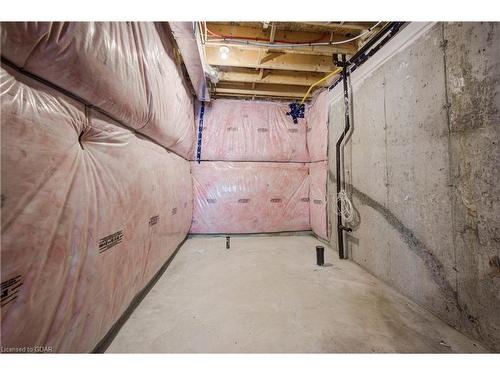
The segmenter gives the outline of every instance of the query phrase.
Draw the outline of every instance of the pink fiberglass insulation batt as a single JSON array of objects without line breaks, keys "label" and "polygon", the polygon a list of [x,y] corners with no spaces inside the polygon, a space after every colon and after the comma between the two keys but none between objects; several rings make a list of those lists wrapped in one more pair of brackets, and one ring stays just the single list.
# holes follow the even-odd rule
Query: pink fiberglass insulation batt
[{"label": "pink fiberglass insulation batt", "polygon": [[306,109],[305,118],[306,116],[308,129],[307,136],[307,142],[310,159],[312,162],[316,161],[327,160],[328,130],[328,91],[326,90],[315,97],[310,105]]},{"label": "pink fiberglass insulation batt", "polygon": [[121,22],[29,22],[25,23],[1,23],[1,55],[26,71],[34,74],[80,97],[90,104],[101,109],[126,125],[133,128],[171,150],[187,158],[192,154],[195,138],[193,100],[191,95],[185,87],[180,70],[175,63],[172,46],[161,25],[153,23]]},{"label": "pink fiberglass insulation batt", "polygon": [[309,220],[309,189],[308,164],[302,163],[228,162],[205,162],[199,163],[191,162],[191,170],[193,179],[194,199],[193,220],[191,228],[191,233],[245,233],[291,231],[306,230],[310,229]]},{"label": "pink fiberglass insulation batt", "polygon": [[324,239],[328,239],[327,222],[327,161],[322,161],[318,162],[313,162],[309,164],[310,193],[309,192],[310,202],[310,222],[313,232]]},{"label": "pink fiberglass insulation batt", "polygon": [[191,223],[192,197],[189,163],[180,157],[118,125],[108,118],[91,110],[86,116],[82,105],[53,90],[7,69],[2,69],[0,89],[1,107],[1,168],[2,172],[1,263],[2,298],[1,317],[2,347],[52,346],[54,351],[71,352],[87,352],[93,348],[127,307],[133,298],[162,266],[185,236]]},{"label": "pink fiberglass insulation batt", "polygon": [[[217,99],[205,104],[203,120],[201,160],[220,161],[288,161],[305,162],[309,161],[306,140],[307,127],[304,119],[299,119],[298,124],[294,124],[292,118],[286,114],[290,110],[287,103],[281,102],[249,101],[224,99]],[[200,117],[200,103],[196,107],[197,125]],[[191,159],[196,159],[196,149]]]}]

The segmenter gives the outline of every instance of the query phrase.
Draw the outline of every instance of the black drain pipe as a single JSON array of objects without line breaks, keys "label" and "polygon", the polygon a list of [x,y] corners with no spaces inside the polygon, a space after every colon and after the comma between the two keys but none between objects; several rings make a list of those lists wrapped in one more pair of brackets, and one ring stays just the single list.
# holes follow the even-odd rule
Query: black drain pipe
[{"label": "black drain pipe", "polygon": [[[347,71],[349,65],[346,60],[346,56],[345,53],[342,57],[342,63],[343,69],[342,73],[344,96],[344,101],[345,111],[344,115],[345,119],[345,127],[336,144],[336,188],[337,196],[338,198],[341,188],[341,147],[344,139],[350,128],[349,105],[349,100],[347,78]],[[339,259],[346,259],[344,251],[344,243],[343,232],[344,230],[351,231],[351,229],[343,226],[341,213],[342,207],[341,201],[337,199],[337,235],[339,255]]]}]

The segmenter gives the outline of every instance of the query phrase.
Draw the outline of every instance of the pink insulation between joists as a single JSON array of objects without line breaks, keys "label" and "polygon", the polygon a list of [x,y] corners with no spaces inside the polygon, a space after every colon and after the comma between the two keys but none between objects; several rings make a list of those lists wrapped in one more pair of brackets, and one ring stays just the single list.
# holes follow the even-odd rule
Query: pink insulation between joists
[{"label": "pink insulation between joists", "polygon": [[[220,161],[288,161],[305,162],[309,161],[306,140],[307,127],[305,119],[298,119],[298,124],[294,124],[292,117],[286,114],[290,110],[286,102],[249,101],[225,99],[217,99],[205,104],[203,120],[201,155],[201,160]],[[196,107],[196,120],[198,125],[200,115],[200,103]],[[191,158],[196,160],[196,149]]]},{"label": "pink insulation between joists", "polygon": [[26,22],[26,23],[1,23],[1,47],[2,55],[17,66],[46,80],[66,90],[107,113],[127,126],[133,128],[171,150],[187,158],[192,154],[195,139],[193,98],[184,85],[181,73],[175,62],[172,45],[162,25],[150,22]]},{"label": "pink insulation between joists", "polygon": [[328,90],[325,90],[315,97],[310,105],[306,109],[305,116],[307,120],[307,125],[308,129],[307,136],[307,142],[310,160],[312,162],[324,160],[327,160],[328,134]]},{"label": "pink insulation between joists", "polygon": [[245,233],[291,231],[306,230],[310,229],[309,220],[309,188],[308,165],[304,163],[240,162],[204,162],[200,163],[192,162],[191,169],[193,180],[194,201],[193,218],[191,233]]},{"label": "pink insulation between joists", "polygon": [[93,111],[86,113],[83,106],[58,92],[11,71],[2,69],[0,89],[2,127],[1,150],[2,194],[1,279],[2,283],[1,338],[3,347],[50,346],[57,352],[88,352],[97,344],[125,310],[133,298],[161,267],[185,237],[191,223],[192,197],[189,162],[122,127],[103,115]]},{"label": "pink insulation between joists", "polygon": [[327,176],[328,170],[327,161],[321,161],[319,162],[314,162],[309,164],[309,172],[310,188],[309,192],[310,202],[310,222],[313,232],[323,239],[328,239],[327,222]]}]

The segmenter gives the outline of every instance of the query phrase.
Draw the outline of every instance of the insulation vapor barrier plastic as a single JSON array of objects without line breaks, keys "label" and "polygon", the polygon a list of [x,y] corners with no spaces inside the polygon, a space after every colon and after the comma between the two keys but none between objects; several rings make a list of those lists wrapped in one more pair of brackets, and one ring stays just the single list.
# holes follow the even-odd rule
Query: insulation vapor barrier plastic
[{"label": "insulation vapor barrier plastic", "polygon": [[326,141],[326,121],[311,108],[312,123],[302,118],[296,125],[286,113],[290,110],[287,103],[217,99],[207,104],[202,132],[201,158],[213,161],[189,162],[196,154],[194,103],[173,56],[173,48],[164,24],[127,22],[63,23],[1,23],[2,68],[0,72],[2,203],[1,232],[1,343],[3,347],[52,347],[53,352],[88,352],[93,349],[172,254],[191,228],[191,233],[248,233],[313,230],[322,237],[326,237],[326,171],[309,163],[311,155],[326,158],[326,148],[312,149],[312,142]]},{"label": "insulation vapor barrier plastic", "polygon": [[81,98],[90,104],[99,108],[127,126],[133,128],[171,150],[187,158],[192,154],[195,139],[193,99],[184,85],[181,74],[175,62],[170,41],[162,25],[153,23],[121,22],[29,22],[25,23],[1,23],[1,55],[20,68],[44,79]]},{"label": "insulation vapor barrier plastic", "polygon": [[323,91],[313,99],[313,102],[311,103],[306,111],[306,116],[308,125],[307,142],[310,159],[312,162],[324,160],[327,160],[328,134],[328,111],[329,107],[328,102],[329,100],[328,91]]},{"label": "insulation vapor barrier plastic", "polygon": [[[2,287],[8,298],[2,298],[1,334],[3,347],[52,346],[56,352],[88,352],[93,348],[128,306],[133,298],[162,266],[185,236],[191,223],[192,201],[189,162],[93,111],[85,112],[84,106],[58,92],[8,69],[2,69],[0,90],[2,126],[1,153],[2,185],[2,254],[1,265]],[[60,77],[63,81],[68,73],[58,62],[58,56],[55,64],[61,69]],[[127,80],[113,79],[117,85],[137,84]],[[96,78],[91,85],[108,84]],[[140,99],[127,92],[132,101]],[[129,107],[132,116],[136,108]],[[75,48],[71,41],[66,47]]]},{"label": "insulation vapor barrier plastic", "polygon": [[309,163],[310,193],[310,222],[313,232],[323,239],[328,239],[327,224],[327,162],[325,161]]},{"label": "insulation vapor barrier plastic", "polygon": [[226,162],[203,162],[199,164],[192,161],[191,166],[193,181],[194,199],[193,220],[191,228],[191,233],[239,233],[272,232],[306,230],[310,229],[309,220],[309,188],[308,165],[304,163]]},{"label": "insulation vapor barrier plastic", "polygon": [[[294,124],[290,116],[286,114],[290,110],[287,103],[281,102],[248,101],[224,99],[218,99],[205,104],[202,135],[201,159],[216,161],[284,161],[305,162],[310,161],[306,143],[306,121],[300,118],[298,124]],[[200,112],[200,106],[198,103],[196,113],[198,124]],[[193,152],[192,160],[196,158]]]}]

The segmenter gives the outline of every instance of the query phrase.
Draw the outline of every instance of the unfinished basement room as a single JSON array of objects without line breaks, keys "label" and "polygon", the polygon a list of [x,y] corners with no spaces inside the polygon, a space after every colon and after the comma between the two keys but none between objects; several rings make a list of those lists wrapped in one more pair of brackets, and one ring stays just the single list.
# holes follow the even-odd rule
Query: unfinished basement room
[{"label": "unfinished basement room", "polygon": [[322,15],[338,21],[249,21],[240,10],[241,20],[170,20],[168,11],[156,17],[167,21],[1,21],[1,115],[1,355],[38,353],[113,354],[235,353],[399,353],[493,355],[500,352],[500,95],[500,23],[491,21],[384,21],[341,21],[335,12]]}]

